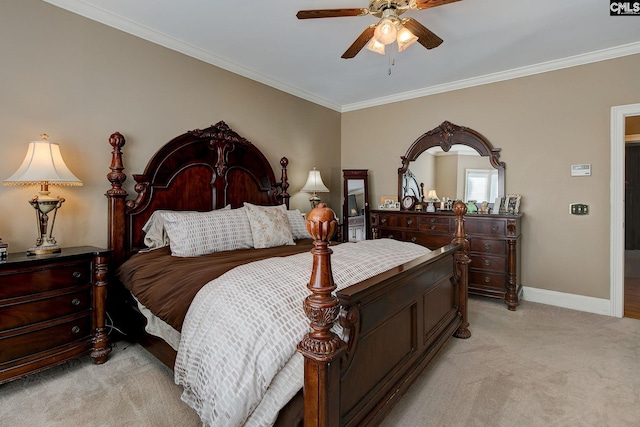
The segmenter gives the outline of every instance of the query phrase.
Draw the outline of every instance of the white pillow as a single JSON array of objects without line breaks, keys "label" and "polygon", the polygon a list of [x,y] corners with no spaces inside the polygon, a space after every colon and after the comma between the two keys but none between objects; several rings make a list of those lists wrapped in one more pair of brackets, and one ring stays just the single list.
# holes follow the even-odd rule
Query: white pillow
[{"label": "white pillow", "polygon": [[[154,249],[170,245],[170,240],[166,233],[162,216],[163,213],[171,212],[192,213],[199,213],[196,211],[182,211],[158,210],[153,212],[149,219],[142,228],[142,230],[145,234],[144,241],[145,246],[149,249]],[[220,210],[227,210],[231,209],[231,205],[227,205]]]},{"label": "white pillow", "polygon": [[287,245],[295,245],[287,214],[287,210],[285,205],[271,206],[258,206],[245,202],[244,205],[250,224],[253,237],[253,245],[256,249],[273,247]]},{"label": "white pillow", "polygon": [[161,214],[170,243],[172,255],[182,257],[189,257],[230,250],[252,248],[253,244],[252,230],[245,209],[241,209],[218,210],[207,212],[196,213],[166,212]]},{"label": "white pillow", "polygon": [[298,209],[294,210],[288,210],[287,213],[291,231],[294,239],[307,239],[312,237],[307,230],[306,226],[306,222],[301,213]]}]

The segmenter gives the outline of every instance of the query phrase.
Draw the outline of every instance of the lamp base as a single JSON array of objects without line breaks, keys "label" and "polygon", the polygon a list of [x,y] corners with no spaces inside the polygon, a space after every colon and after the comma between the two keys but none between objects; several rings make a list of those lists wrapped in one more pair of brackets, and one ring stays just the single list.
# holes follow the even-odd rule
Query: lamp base
[{"label": "lamp base", "polygon": [[42,255],[47,254],[60,253],[62,248],[58,247],[53,248],[51,247],[44,248],[40,247],[33,247],[27,250],[27,255]]},{"label": "lamp base", "polygon": [[57,253],[61,253],[61,247],[56,243],[55,239],[51,238],[43,237],[41,242],[39,238],[36,244],[27,250],[27,255],[41,255]]}]

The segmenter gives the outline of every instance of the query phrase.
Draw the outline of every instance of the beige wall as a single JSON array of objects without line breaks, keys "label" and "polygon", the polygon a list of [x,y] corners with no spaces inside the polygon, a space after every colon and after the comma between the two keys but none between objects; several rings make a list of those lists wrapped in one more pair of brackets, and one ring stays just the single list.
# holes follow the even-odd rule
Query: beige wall
[{"label": "beige wall", "polygon": [[[67,165],[85,184],[81,188],[52,188],[52,194],[67,198],[57,218],[54,235],[61,245],[106,245],[107,207],[104,194],[108,187],[106,177],[110,160],[109,134],[121,131],[127,139],[125,150],[125,172],[129,175],[142,172],[148,158],[164,143],[187,130],[206,127],[222,120],[261,149],[270,161],[279,179],[279,159],[286,155],[290,161],[289,177],[292,207],[309,211],[308,195],[299,192],[311,168],[315,166],[321,171],[325,184],[332,190],[330,205],[341,206],[340,137],[340,114],[84,18],[38,0],[2,2],[0,9],[0,95],[0,179],[7,179],[22,162],[29,141],[37,139],[43,132],[50,134],[51,141],[59,143]],[[9,244],[10,252],[22,251],[32,245],[36,237],[35,214],[27,202],[37,191],[36,187],[0,187],[0,237]]]},{"label": "beige wall", "polygon": [[[472,128],[487,137],[495,147],[502,147],[501,158],[506,164],[506,193],[522,194],[521,209],[524,213],[522,249],[522,283],[526,286],[605,299],[609,299],[610,135],[610,111],[612,106],[640,103],[640,86],[636,83],[640,70],[640,54],[611,60],[377,107],[345,113],[342,117],[342,166],[370,168],[371,197],[383,194],[393,194],[397,185],[397,169],[400,165],[400,157],[417,137],[446,120]],[[570,165],[578,163],[592,163],[592,177],[570,177]],[[591,208],[589,216],[572,216],[568,214],[568,205],[574,202],[588,203]],[[367,150],[362,150],[362,142],[366,140]],[[395,156],[397,161],[395,165],[389,161]]]}]

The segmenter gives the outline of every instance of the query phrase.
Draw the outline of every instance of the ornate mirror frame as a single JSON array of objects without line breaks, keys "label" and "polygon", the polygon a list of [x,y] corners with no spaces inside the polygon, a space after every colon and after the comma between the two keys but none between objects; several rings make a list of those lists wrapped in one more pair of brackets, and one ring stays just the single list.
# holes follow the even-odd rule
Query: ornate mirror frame
[{"label": "ornate mirror frame", "polygon": [[474,149],[483,157],[488,157],[492,166],[498,171],[498,197],[505,197],[505,163],[499,161],[501,148],[494,148],[490,142],[482,135],[478,132],[472,129],[465,127],[456,125],[445,120],[441,125],[427,132],[414,141],[407,151],[405,155],[401,157],[402,163],[402,167],[398,169],[398,193],[399,201],[402,196],[403,176],[408,169],[411,161],[415,161],[421,153],[433,147],[441,147],[443,151],[448,152],[454,144],[460,144],[468,146]]}]

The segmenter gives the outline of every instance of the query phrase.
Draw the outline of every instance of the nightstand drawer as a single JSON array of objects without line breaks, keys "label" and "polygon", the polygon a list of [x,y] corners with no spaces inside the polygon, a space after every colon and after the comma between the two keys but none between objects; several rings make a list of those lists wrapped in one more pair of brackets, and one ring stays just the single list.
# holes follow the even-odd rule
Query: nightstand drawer
[{"label": "nightstand drawer", "polygon": [[91,319],[89,315],[73,318],[67,321],[53,326],[31,331],[30,332],[20,333],[0,338],[0,364],[41,352],[79,340],[84,339],[88,339],[91,333]]},{"label": "nightstand drawer", "polygon": [[86,289],[54,297],[34,300],[30,300],[4,305],[0,302],[0,332],[65,316],[75,313],[89,310],[91,307],[91,293],[89,288]]},{"label": "nightstand drawer", "polygon": [[10,272],[4,272],[0,273],[0,299],[13,298],[32,294],[36,294],[49,291],[88,284],[91,282],[91,264],[85,261],[66,264],[59,263],[50,265],[44,265],[37,268],[23,270],[18,273]]}]

